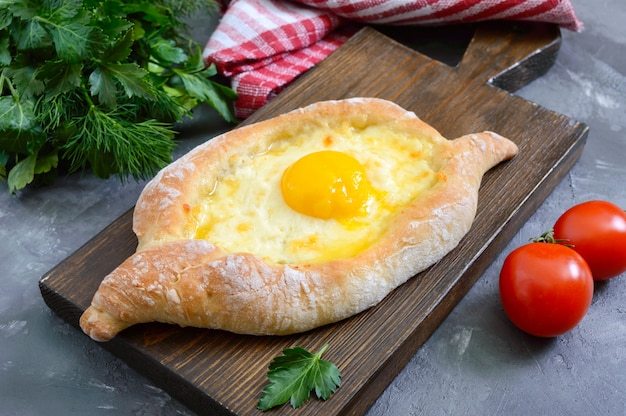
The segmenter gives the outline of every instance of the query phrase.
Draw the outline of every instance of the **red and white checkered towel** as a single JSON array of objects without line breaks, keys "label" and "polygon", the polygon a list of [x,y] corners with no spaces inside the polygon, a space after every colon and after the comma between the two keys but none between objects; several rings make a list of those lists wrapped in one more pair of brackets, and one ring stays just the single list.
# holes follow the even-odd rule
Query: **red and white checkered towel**
[{"label": "red and white checkered towel", "polygon": [[238,94],[235,109],[237,117],[246,118],[277,94],[299,75],[311,68],[335,50],[358,29],[352,22],[364,24],[415,25],[435,25],[472,22],[501,19],[537,21],[555,23],[566,29],[577,31],[582,30],[582,24],[577,18],[569,0],[334,0],[234,0],[228,6],[216,29],[206,45],[203,56],[207,64],[215,63],[220,73],[231,78],[232,87]]}]

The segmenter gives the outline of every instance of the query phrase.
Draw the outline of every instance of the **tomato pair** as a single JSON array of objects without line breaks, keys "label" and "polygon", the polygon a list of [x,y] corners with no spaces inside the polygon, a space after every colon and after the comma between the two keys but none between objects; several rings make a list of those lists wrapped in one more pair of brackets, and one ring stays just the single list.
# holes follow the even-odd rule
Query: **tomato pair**
[{"label": "tomato pair", "polygon": [[501,270],[499,284],[501,301],[506,314],[513,323],[527,333],[542,337],[554,337],[569,331],[577,325],[585,315],[591,303],[594,287],[594,280],[605,280],[616,276],[626,271],[626,213],[619,207],[607,201],[589,201],[570,208],[555,223],[553,236],[519,247],[508,255]]}]

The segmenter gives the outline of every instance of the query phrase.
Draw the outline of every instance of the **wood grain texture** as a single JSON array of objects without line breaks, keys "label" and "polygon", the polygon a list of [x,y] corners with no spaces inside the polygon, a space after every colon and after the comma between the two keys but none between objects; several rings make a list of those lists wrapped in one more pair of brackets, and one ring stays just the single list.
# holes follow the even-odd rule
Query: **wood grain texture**
[{"label": "wood grain texture", "polygon": [[[361,31],[337,51],[247,120],[247,124],[321,100],[363,96],[370,96],[388,99],[414,112],[449,138],[484,130],[496,131],[517,143],[521,151],[517,157],[494,168],[485,175],[479,195],[478,213],[471,231],[456,248],[439,262],[394,291],[377,306],[350,319],[302,334],[284,337],[253,337],[214,331],[155,324],[136,325],[104,346],[199,414],[253,415],[262,413],[255,408],[266,381],[267,366],[283,349],[297,345],[317,352],[325,342],[331,345],[325,356],[342,370],[342,387],[327,401],[311,400],[296,412],[300,415],[363,414],[464,295],[510,239],[580,157],[588,130],[585,125],[514,96],[510,92],[544,73],[554,61],[560,44],[560,30],[550,24],[480,24],[458,66],[452,67],[426,57],[368,28]],[[41,293],[49,307],[76,327],[79,316],[88,305],[102,278],[135,250],[137,241],[131,229],[132,215],[129,211],[44,276],[40,282]],[[293,409],[284,405],[271,414],[293,414]]]}]

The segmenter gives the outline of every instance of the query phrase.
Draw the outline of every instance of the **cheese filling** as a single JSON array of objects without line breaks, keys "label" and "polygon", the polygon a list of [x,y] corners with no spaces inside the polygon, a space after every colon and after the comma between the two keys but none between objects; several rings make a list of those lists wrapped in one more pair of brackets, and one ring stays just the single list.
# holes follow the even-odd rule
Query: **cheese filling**
[{"label": "cheese filling", "polygon": [[[232,172],[217,179],[213,191],[197,205],[188,207],[190,232],[195,239],[206,239],[230,252],[247,252],[276,263],[303,264],[353,257],[373,244],[386,229],[395,213],[437,182],[437,173],[430,165],[432,158],[432,147],[429,141],[407,136],[388,127],[379,125],[358,128],[347,123],[340,128],[321,125],[297,137],[289,137],[276,141],[265,152],[231,162]],[[295,168],[303,159],[305,165],[294,173]]]}]

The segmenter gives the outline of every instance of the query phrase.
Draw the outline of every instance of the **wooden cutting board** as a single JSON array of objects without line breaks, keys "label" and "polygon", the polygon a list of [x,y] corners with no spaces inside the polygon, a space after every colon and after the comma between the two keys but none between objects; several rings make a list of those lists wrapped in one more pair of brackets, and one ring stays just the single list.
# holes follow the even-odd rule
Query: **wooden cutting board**
[{"label": "wooden cutting board", "polygon": [[[521,226],[563,177],[581,154],[588,130],[586,126],[510,94],[514,90],[544,73],[553,63],[561,42],[559,29],[551,24],[481,24],[477,29],[459,65],[452,67],[431,59],[388,38],[371,28],[365,28],[327,59],[301,78],[246,122],[251,123],[320,100],[360,96],[371,96],[389,99],[414,112],[449,138],[484,130],[495,131],[515,141],[520,146],[520,155],[485,174],[480,192],[478,212],[472,229],[457,247],[438,263],[394,291],[377,306],[348,320],[303,334],[284,337],[249,337],[218,331],[187,328],[158,324],[137,325],[104,346],[199,414],[259,415],[256,404],[267,381],[266,374],[269,362],[285,348],[298,345],[315,352],[327,342],[330,346],[324,358],[334,362],[342,371],[342,385],[328,401],[312,400],[296,411],[286,404],[270,414],[327,415],[364,413],[475,282]],[[49,307],[76,327],[80,315],[88,305],[102,278],[133,252],[137,242],[131,229],[132,211],[129,211],[44,276],[40,282],[41,292]]]}]

